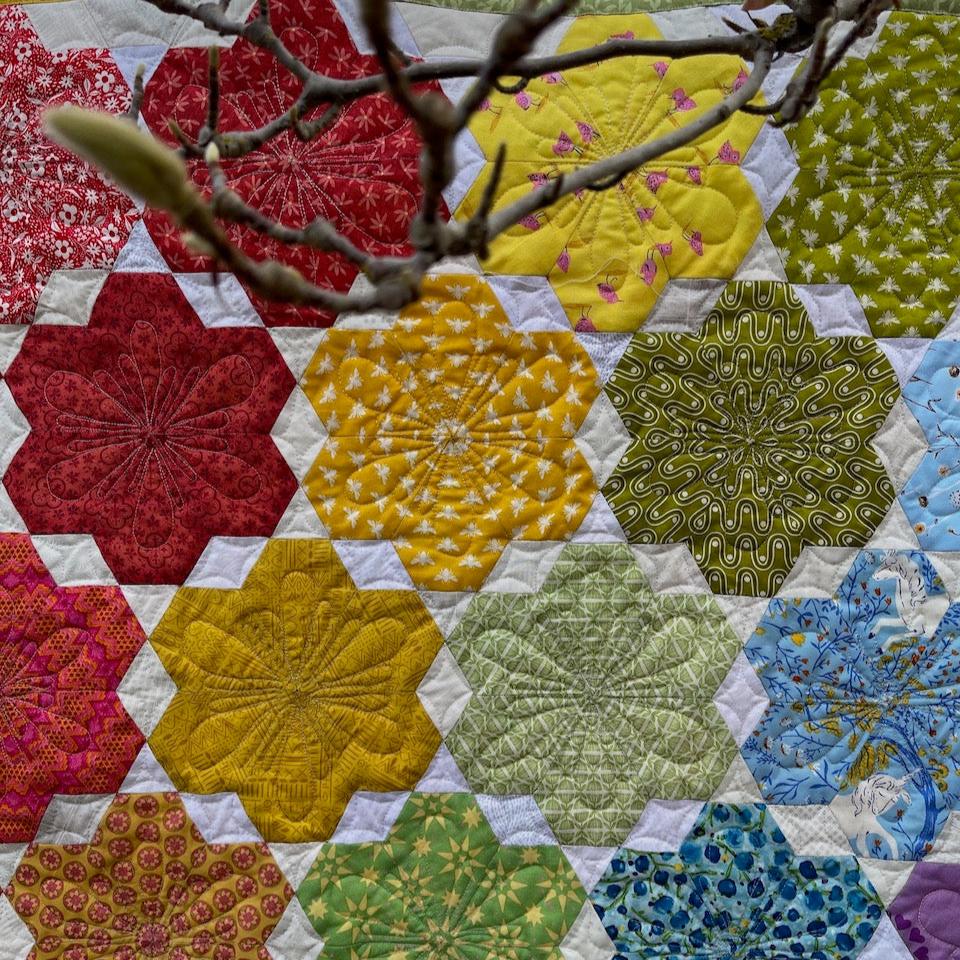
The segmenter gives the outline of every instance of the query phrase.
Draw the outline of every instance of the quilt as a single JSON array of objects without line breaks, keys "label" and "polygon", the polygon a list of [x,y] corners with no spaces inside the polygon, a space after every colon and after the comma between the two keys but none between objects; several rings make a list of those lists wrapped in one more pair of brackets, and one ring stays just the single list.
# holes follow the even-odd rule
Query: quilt
[{"label": "quilt", "polygon": [[[582,191],[522,220],[490,244],[489,256],[446,259],[407,308],[342,315],[268,300],[185,245],[176,226],[44,136],[43,111],[67,102],[115,114],[129,110],[138,69],[147,83],[138,123],[170,144],[204,125],[208,46],[219,46],[221,112],[227,126],[256,129],[288,106],[298,85],[264,53],[139,0],[0,0],[0,957],[18,960],[948,960],[960,958],[960,162],[960,4],[955,0],[905,0],[848,50],[804,119],[782,128],[743,112],[603,191]],[[495,209],[583,165],[678,128],[747,82],[749,65],[718,53],[694,59],[632,57],[549,74],[486,99],[459,140],[439,216],[466,219],[478,210],[501,144],[508,153]],[[326,217],[357,247],[385,257],[409,254],[409,225],[422,199],[416,126],[385,92],[346,106],[313,142],[288,133],[222,167],[230,188],[271,217],[300,224]],[[537,41],[544,55],[624,38],[682,40],[752,26],[738,6],[692,0],[585,0]],[[270,0],[273,30],[310,67],[344,80],[380,72],[355,0]],[[398,0],[391,13],[397,52],[413,60],[481,56],[514,0]],[[285,258],[309,279],[341,292],[364,289],[367,277],[337,251],[285,247],[242,224],[229,235],[246,254]],[[761,94],[776,101],[803,62],[790,53],[774,63]],[[431,82],[434,95],[458,102],[465,80]],[[225,0],[231,17],[255,16],[255,0]]]}]

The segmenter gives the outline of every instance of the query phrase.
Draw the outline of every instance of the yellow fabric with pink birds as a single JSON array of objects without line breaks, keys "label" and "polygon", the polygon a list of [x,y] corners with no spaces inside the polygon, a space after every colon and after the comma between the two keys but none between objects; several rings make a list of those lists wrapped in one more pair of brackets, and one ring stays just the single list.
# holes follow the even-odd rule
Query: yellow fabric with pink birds
[{"label": "yellow fabric with pink birds", "polygon": [[[572,325],[578,330],[629,331],[641,327],[670,278],[730,278],[756,238],[762,223],[761,207],[739,164],[762,127],[764,118],[740,113],[699,139],[629,174],[611,190],[580,191],[528,217],[498,237],[484,266],[492,273],[547,275]],[[746,68],[735,58],[719,55],[669,61],[652,57],[614,59],[567,73],[548,73],[518,92],[491,97],[470,125],[487,161],[487,167],[466,195],[456,215],[468,218],[477,208],[500,142],[508,149],[497,205],[502,207],[531,190],[541,189],[562,174],[667,134],[699,116],[747,80]],[[620,38],[657,39],[662,35],[647,15],[581,17],[574,21],[557,49],[561,53]]]}]

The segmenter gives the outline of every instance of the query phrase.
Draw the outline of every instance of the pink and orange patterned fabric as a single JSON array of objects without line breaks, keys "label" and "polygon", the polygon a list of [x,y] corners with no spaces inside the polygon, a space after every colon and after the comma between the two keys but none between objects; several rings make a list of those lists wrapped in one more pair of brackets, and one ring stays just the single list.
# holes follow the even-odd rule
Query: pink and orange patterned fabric
[{"label": "pink and orange patterned fabric", "polygon": [[31,840],[53,794],[101,793],[116,790],[143,744],[143,735],[118,698],[116,688],[145,640],[140,625],[117,586],[63,587],[55,583],[26,535],[0,534],[0,807],[0,843]]}]

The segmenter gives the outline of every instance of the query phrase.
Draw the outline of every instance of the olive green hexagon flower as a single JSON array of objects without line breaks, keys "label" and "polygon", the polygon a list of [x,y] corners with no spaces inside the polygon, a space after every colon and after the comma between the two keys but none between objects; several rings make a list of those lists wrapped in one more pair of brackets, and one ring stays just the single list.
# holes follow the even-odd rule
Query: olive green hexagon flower
[{"label": "olive green hexagon flower", "polygon": [[866,59],[849,58],[825,82],[810,114],[786,132],[799,162],[799,173],[769,223],[769,233],[782,252],[788,278],[796,283],[850,283],[876,336],[936,336],[948,320],[960,294],[960,280],[955,253],[960,237],[960,127],[957,117],[956,100],[960,20],[954,17],[893,13]]},{"label": "olive green hexagon flower", "polygon": [[895,491],[871,442],[899,394],[898,380],[887,358],[870,337],[819,337],[798,297],[787,285],[764,282],[730,284],[697,334],[635,334],[606,388],[633,440],[603,490],[629,540],[636,542],[686,542],[714,592],[768,596],[777,590],[805,545],[862,546],[884,517]]}]

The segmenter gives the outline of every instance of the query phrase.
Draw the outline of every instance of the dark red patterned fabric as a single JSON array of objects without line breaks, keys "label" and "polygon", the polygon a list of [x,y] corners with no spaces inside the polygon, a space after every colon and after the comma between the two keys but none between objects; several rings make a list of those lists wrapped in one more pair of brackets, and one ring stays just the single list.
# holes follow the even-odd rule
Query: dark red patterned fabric
[{"label": "dark red patterned fabric", "polygon": [[144,741],[140,730],[124,709],[115,690],[146,637],[118,587],[57,587],[26,535],[0,534],[0,759],[0,843],[31,840],[54,793],[105,793],[118,789]]},{"label": "dark red patterned fabric", "polygon": [[180,583],[187,576],[212,535],[270,535],[296,489],[296,481],[268,433],[295,383],[266,330],[246,328],[205,329],[170,274],[118,274],[110,275],[94,307],[88,327],[46,326],[32,328],[6,379],[32,430],[3,478],[11,497],[31,533],[92,533],[107,562],[120,582]]},{"label": "dark red patterned fabric", "polygon": [[[407,231],[423,194],[418,181],[419,143],[413,124],[387,95],[375,95],[345,107],[330,128],[308,144],[287,132],[248,156],[223,162],[230,187],[264,213],[289,225],[304,226],[319,216],[331,221],[359,248],[376,255],[407,255]],[[375,58],[358,54],[346,27],[330,0],[277,0],[271,4],[272,25],[287,47],[314,70],[336,78],[352,78],[381,72]],[[222,129],[256,129],[281,114],[294,101],[300,87],[288,72],[278,67],[273,57],[243,40],[221,54]],[[143,113],[152,130],[170,139],[166,123],[171,114],[187,133],[195,136],[206,119],[207,54],[194,48],[169,50],[149,83]],[[231,226],[228,234],[252,257],[283,259],[316,283],[341,291],[348,290],[358,270],[341,256],[304,249],[289,250],[245,227]],[[146,226],[173,270],[192,271],[209,269],[209,262],[186,251],[177,230],[163,212],[146,211]],[[267,302],[253,294],[253,302],[268,325],[329,326],[334,316],[314,308]],[[198,183],[206,184],[206,166],[196,161],[191,168]]]}]

